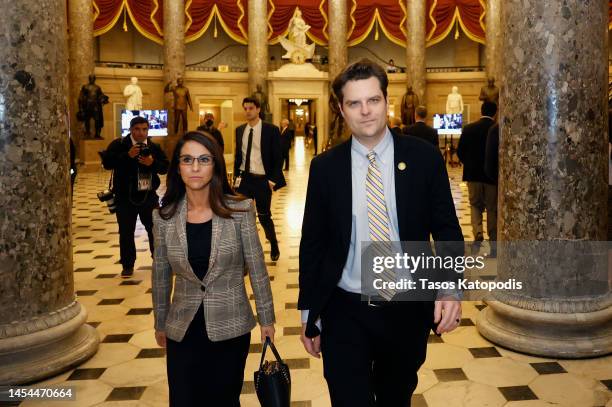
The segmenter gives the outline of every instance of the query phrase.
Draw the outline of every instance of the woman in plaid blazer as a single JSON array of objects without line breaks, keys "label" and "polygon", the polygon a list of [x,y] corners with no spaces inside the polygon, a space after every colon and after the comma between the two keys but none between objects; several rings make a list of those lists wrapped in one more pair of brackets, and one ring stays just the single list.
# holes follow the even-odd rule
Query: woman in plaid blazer
[{"label": "woman in plaid blazer", "polygon": [[250,332],[256,324],[247,295],[244,276],[248,272],[254,294],[262,341],[268,336],[273,340],[275,319],[270,285],[260,241],[256,230],[254,205],[251,201],[235,195],[228,183],[224,159],[219,146],[211,135],[201,132],[188,132],[177,144],[171,161],[167,178],[167,190],[161,202],[161,208],[153,213],[155,243],[152,288],[156,340],[159,345],[167,348],[167,367],[171,406],[238,406],[250,341]]}]

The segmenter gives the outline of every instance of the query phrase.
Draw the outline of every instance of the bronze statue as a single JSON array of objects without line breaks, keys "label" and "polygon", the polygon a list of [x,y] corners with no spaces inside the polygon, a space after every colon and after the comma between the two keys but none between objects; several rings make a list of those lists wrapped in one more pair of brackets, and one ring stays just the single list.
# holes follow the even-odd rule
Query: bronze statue
[{"label": "bronze statue", "polygon": [[411,125],[415,123],[415,110],[419,103],[419,99],[417,95],[413,91],[413,87],[408,84],[406,94],[403,96],[401,106],[401,117],[403,124],[407,126]]},{"label": "bronze statue", "polygon": [[79,109],[77,113],[77,120],[84,122],[85,135],[86,139],[90,137],[90,120],[93,119],[95,126],[95,133],[94,138],[98,139],[102,139],[100,133],[104,125],[103,112],[103,105],[108,103],[108,96],[105,95],[100,87],[95,82],[96,78],[94,74],[90,74],[88,78],[89,82],[81,88],[78,101]]},{"label": "bronze statue", "polygon": [[487,85],[482,87],[480,92],[479,101],[487,101],[492,102],[498,105],[499,103],[499,89],[495,85],[495,78],[489,78]]},{"label": "bronze statue", "polygon": [[177,80],[177,84],[175,87],[170,83],[167,84],[164,90],[165,93],[173,93],[174,102],[173,106],[174,114],[174,133],[179,135],[179,122],[182,126],[182,132],[186,132],[188,127],[187,123],[187,110],[188,108],[193,111],[192,103],[189,91],[183,84],[183,79],[179,77]]},{"label": "bronze statue", "polygon": [[270,112],[270,108],[266,94],[263,92],[261,83],[256,85],[256,90],[253,94],[252,97],[256,99],[260,102],[260,106],[261,106],[259,115],[261,120],[270,121],[268,116]]}]

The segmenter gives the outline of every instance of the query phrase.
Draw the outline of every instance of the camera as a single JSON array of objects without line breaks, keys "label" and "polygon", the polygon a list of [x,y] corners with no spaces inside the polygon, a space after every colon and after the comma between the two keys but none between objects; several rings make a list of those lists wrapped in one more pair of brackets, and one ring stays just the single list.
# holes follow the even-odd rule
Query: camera
[{"label": "camera", "polygon": [[151,150],[146,144],[142,143],[138,143],[138,145],[140,149],[140,151],[138,155],[140,157],[147,157],[151,155]]},{"label": "camera", "polygon": [[116,212],[116,204],[114,199],[114,195],[112,191],[108,189],[105,190],[98,193],[97,194],[98,199],[102,202],[106,202],[109,212],[112,214]]}]

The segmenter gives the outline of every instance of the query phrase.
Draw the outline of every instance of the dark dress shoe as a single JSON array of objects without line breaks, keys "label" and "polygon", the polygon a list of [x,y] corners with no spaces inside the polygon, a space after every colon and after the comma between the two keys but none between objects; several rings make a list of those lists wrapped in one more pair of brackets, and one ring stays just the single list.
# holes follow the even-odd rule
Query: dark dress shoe
[{"label": "dark dress shoe", "polygon": [[277,242],[273,242],[275,243],[271,243],[271,253],[270,253],[272,262],[273,261],[277,261],[279,259],[280,255],[279,247]]},{"label": "dark dress shoe", "polygon": [[124,278],[129,278],[133,276],[133,267],[124,267],[121,273],[121,277]]}]

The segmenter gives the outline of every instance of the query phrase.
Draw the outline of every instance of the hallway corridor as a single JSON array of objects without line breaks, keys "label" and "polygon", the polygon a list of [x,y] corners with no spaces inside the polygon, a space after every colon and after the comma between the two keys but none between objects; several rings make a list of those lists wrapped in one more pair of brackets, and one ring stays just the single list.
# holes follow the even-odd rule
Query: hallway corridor
[{"label": "hallway corridor", "polygon": [[[72,387],[76,392],[76,402],[22,402],[21,406],[49,405],[54,407],[109,406],[167,406],[167,382],[164,350],[157,347],[154,337],[151,297],[151,259],[149,255],[146,232],[139,222],[137,229],[137,260],[133,279],[120,279],[118,234],[116,220],[96,197],[96,193],[107,186],[109,172],[79,173],[74,194],[73,213],[73,251],[75,291],[79,301],[88,310],[88,323],[97,329],[101,342],[97,355],[79,367],[39,384]],[[477,313],[486,306],[480,302],[465,302],[461,326],[453,332],[440,337],[430,336],[427,359],[419,373],[419,384],[413,399],[413,407],[505,406],[532,407],[559,405],[571,407],[612,406],[612,357],[588,360],[553,360],[527,356],[495,346],[479,335],[474,325]],[[328,407],[330,403],[322,370],[322,362],[307,355],[300,342],[300,314],[297,308],[299,242],[311,150],[304,148],[304,137],[297,137],[291,152],[291,167],[286,174],[288,186],[273,194],[272,210],[280,245],[281,257],[276,263],[269,260],[269,247],[260,231],[273,290],[276,315],[276,343],[280,353],[291,368],[293,407]],[[467,187],[461,184],[461,168],[450,169],[452,192],[465,239],[471,239]],[[253,332],[241,402],[246,407],[258,406],[253,384],[253,372],[257,369],[261,350],[258,328]]]}]

